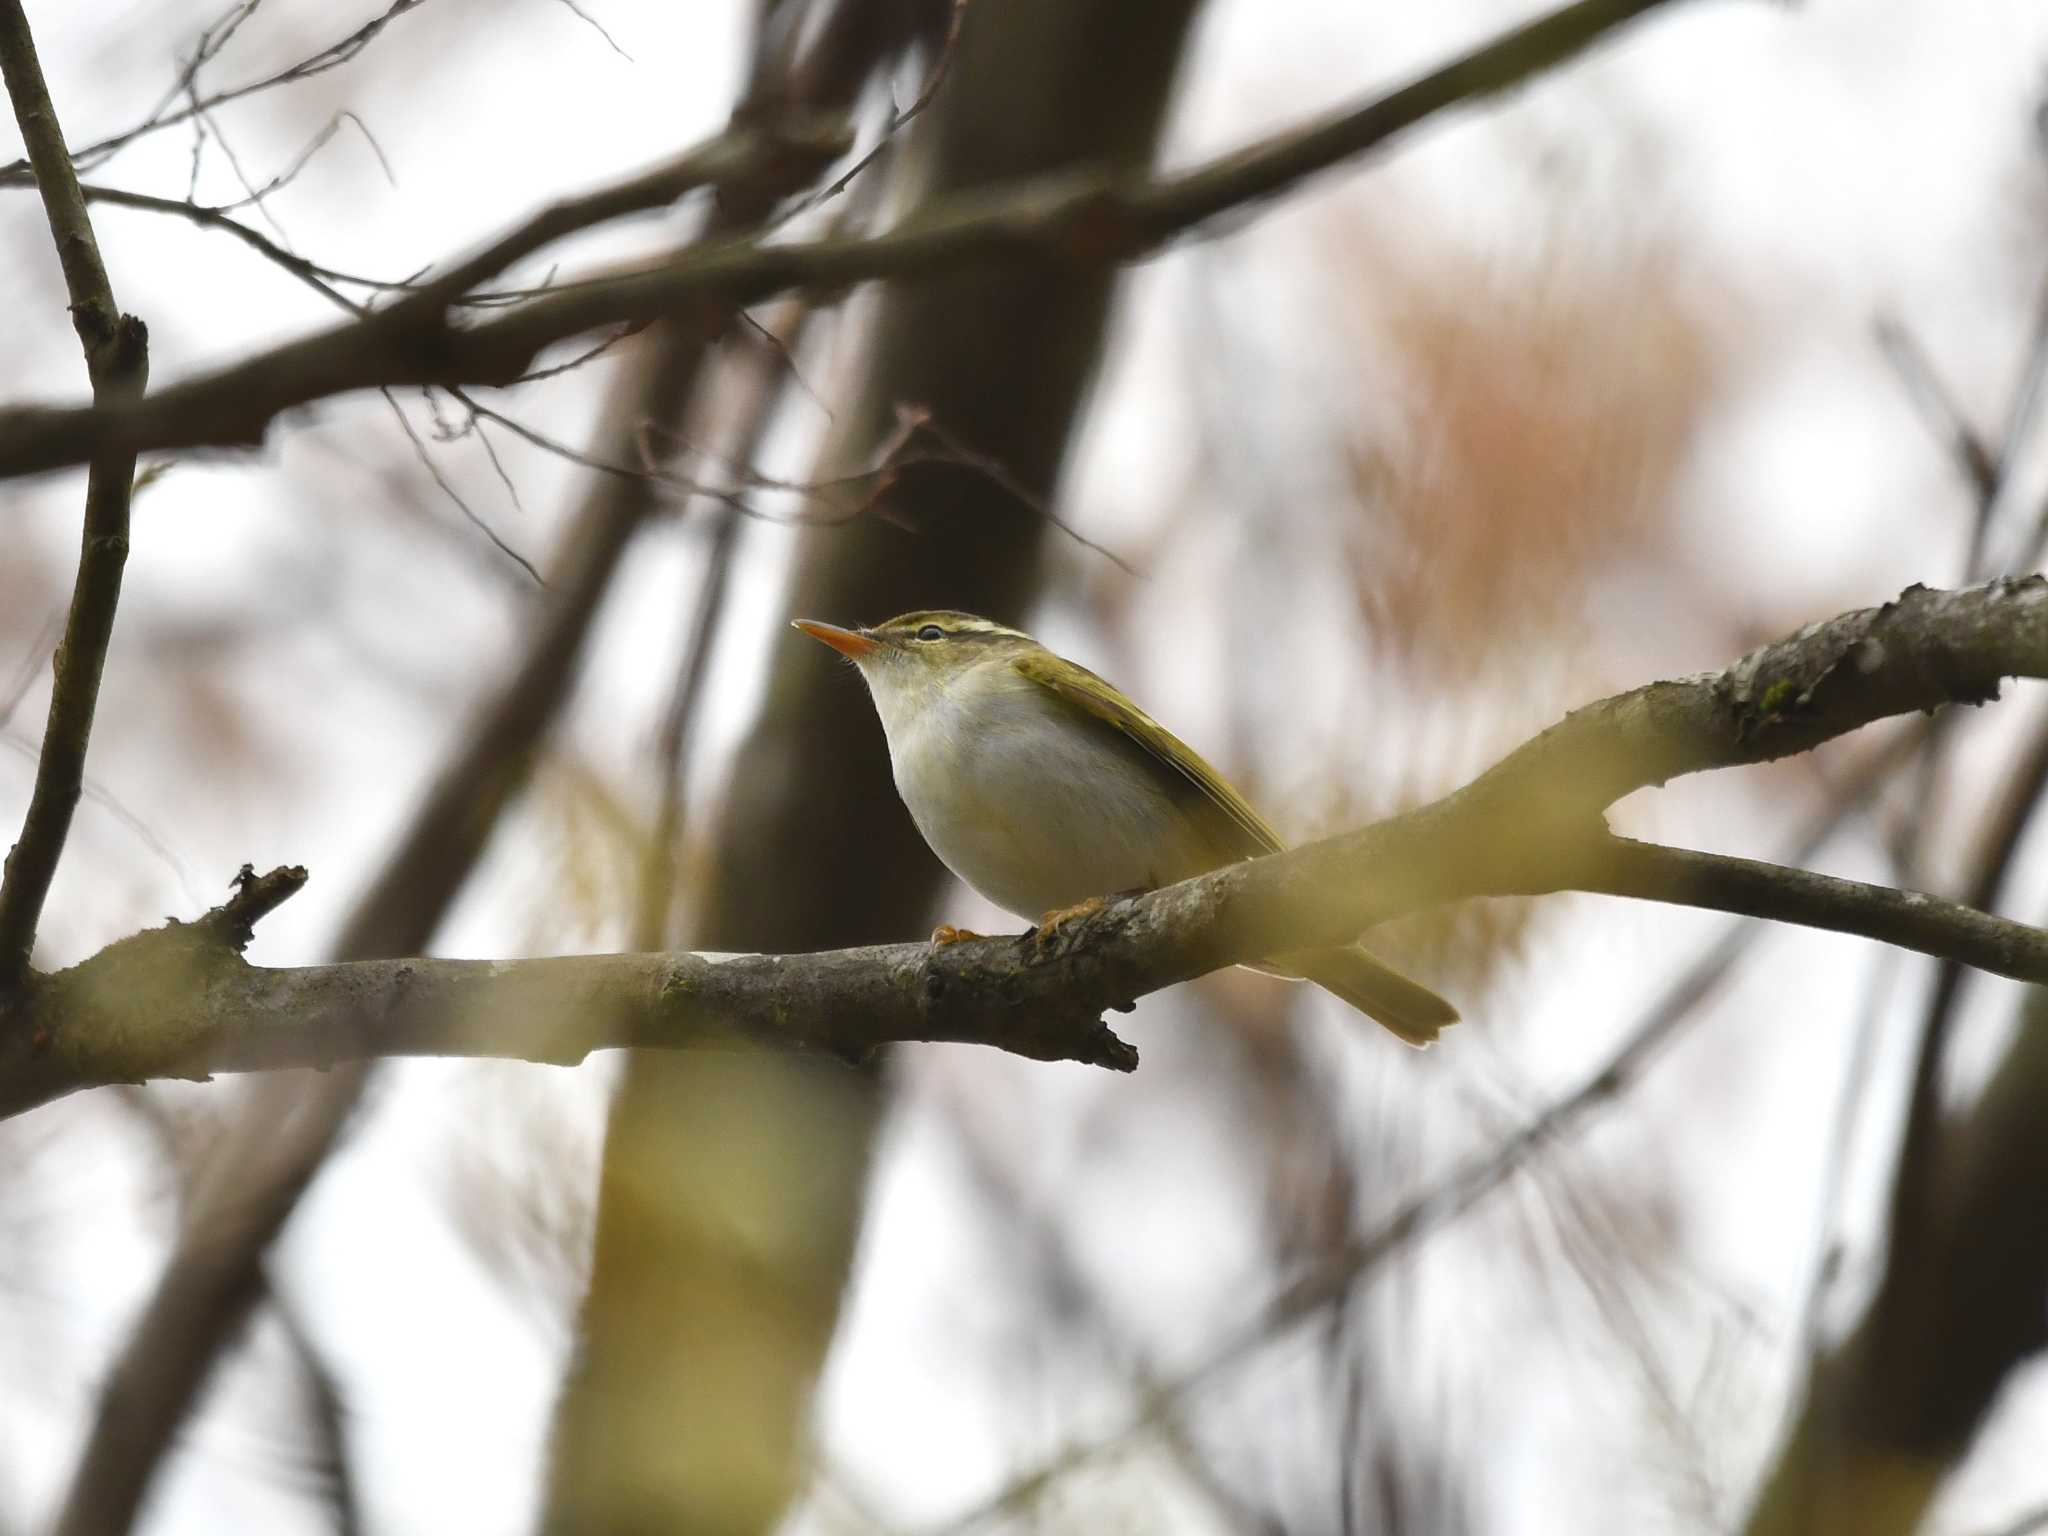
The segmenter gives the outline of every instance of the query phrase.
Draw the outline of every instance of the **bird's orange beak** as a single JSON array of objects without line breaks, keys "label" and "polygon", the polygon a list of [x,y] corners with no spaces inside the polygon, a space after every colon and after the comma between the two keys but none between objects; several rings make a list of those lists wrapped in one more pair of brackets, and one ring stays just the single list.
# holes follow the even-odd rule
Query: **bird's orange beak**
[{"label": "bird's orange beak", "polygon": [[851,659],[858,660],[879,648],[879,642],[865,634],[826,623],[804,620],[793,621],[793,626]]}]

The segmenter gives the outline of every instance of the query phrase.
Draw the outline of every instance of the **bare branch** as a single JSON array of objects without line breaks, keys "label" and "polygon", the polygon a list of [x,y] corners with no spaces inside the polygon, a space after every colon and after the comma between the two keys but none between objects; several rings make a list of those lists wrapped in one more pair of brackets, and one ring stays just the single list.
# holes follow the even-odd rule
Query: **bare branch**
[{"label": "bare branch", "polygon": [[579,5],[576,0],[557,0],[580,21],[597,33],[611,50],[620,58],[632,62],[632,56],[625,51],[602,25]]},{"label": "bare branch", "polygon": [[1862,936],[1993,973],[2039,983],[2048,960],[2048,931],[1995,917],[1975,908],[1917,891],[1895,889],[1752,860],[1613,838],[1597,852],[1598,870],[1579,889],[1718,910]]},{"label": "bare branch", "polygon": [[[305,1471],[338,1536],[356,1536],[362,1529],[358,1498],[351,1475],[350,1432],[344,1390],[288,1290],[275,1273],[265,1273],[269,1309],[284,1335],[304,1383],[310,1443],[305,1449]],[[119,1101],[156,1142],[162,1163],[175,1174],[179,1205],[188,1203],[195,1177],[224,1127],[216,1115],[186,1117],[172,1114],[162,1097],[139,1088],[116,1089]],[[302,870],[274,871],[263,883],[282,877],[293,891]],[[261,884],[246,865],[237,884]]]},{"label": "bare branch", "polygon": [[668,206],[689,192],[708,187],[749,187],[751,196],[771,196],[781,188],[798,185],[845,147],[845,130],[834,121],[806,126],[782,123],[770,132],[734,129],[652,168],[610,186],[550,204],[431,283],[407,303],[405,320],[438,319],[438,313],[480,284],[542,248],[579,231],[619,218]]},{"label": "bare branch", "polygon": [[336,272],[309,261],[220,210],[190,201],[163,198],[95,185],[84,185],[80,189],[88,202],[171,215],[185,219],[201,228],[214,229],[232,235],[351,315],[365,314],[365,306],[338,291],[335,283],[350,283],[372,288],[398,286]]},{"label": "bare branch", "polygon": [[1908,398],[1922,414],[1932,435],[1943,445],[1980,508],[1994,502],[2002,476],[2001,467],[1981,434],[1972,426],[1920,343],[1895,317],[1883,316],[1873,326],[1878,346],[1893,367]]},{"label": "bare branch", "polygon": [[1144,574],[1123,557],[1070,524],[1043,498],[1034,494],[995,459],[970,447],[936,422],[929,411],[923,411],[920,426],[940,444],[939,452],[907,455],[902,462],[949,463],[974,470],[984,476],[1069,540],[1110,563],[1127,576],[1142,579]]},{"label": "bare branch", "polygon": [[[79,563],[62,641],[57,651],[51,702],[29,807],[0,879],[0,991],[26,976],[40,916],[83,791],[84,765],[125,566],[136,453],[131,449],[102,445],[90,457]],[[0,68],[30,158],[68,290],[73,323],[82,343],[96,409],[140,398],[147,379],[147,331],[141,320],[119,311],[40,65],[21,0],[0,0]]]},{"label": "bare branch", "polygon": [[[203,33],[195,53],[159,106],[142,123],[77,150],[73,160],[94,168],[135,140],[194,119],[231,102],[312,77],[348,63],[358,56],[392,21],[424,4],[426,0],[393,0],[384,11],[340,39],[283,70],[233,88],[202,96],[194,88],[198,70],[215,56],[256,6],[248,4],[238,5],[219,24]],[[0,186],[25,183],[31,176],[29,161],[15,161],[0,166]],[[172,102],[185,100],[186,106],[173,110]]]},{"label": "bare branch", "polygon": [[[731,502],[717,501],[707,511],[713,523],[696,587],[690,628],[654,745],[660,787],[653,828],[647,839],[634,918],[634,942],[650,950],[666,944],[677,881],[677,861],[687,803],[687,746],[710,673],[710,656],[729,593],[731,569],[738,544],[741,512]],[[728,347],[728,375],[719,392],[731,416],[726,450],[733,459],[750,462],[758,451],[794,371],[781,366],[809,324],[814,311],[800,300],[791,300],[763,332],[776,346]]]},{"label": "bare branch", "polygon": [[[370,1077],[367,1060],[302,1083],[287,1076],[267,1085],[224,1140],[214,1177],[197,1188],[176,1248],[106,1381],[56,1527],[61,1536],[96,1536],[129,1529],[177,1429],[263,1288],[263,1255],[332,1148]],[[566,700],[586,638],[613,576],[657,502],[644,481],[606,477],[588,486],[551,572],[545,615],[509,676],[487,694],[373,884],[362,894],[334,947],[352,960],[411,953],[422,949],[482,853],[502,810],[522,784],[533,750]],[[680,321],[656,326],[618,374],[601,411],[596,458],[627,453],[642,423],[675,419],[697,389],[709,333]],[[728,194],[709,222],[723,234],[764,213],[786,189],[766,182],[759,188],[720,184]],[[850,98],[867,72],[869,55],[852,53],[818,73]],[[218,960],[220,944],[199,951]]]},{"label": "bare branch", "polygon": [[[389,389],[379,391],[420,462],[436,485],[461,514],[499,553],[518,567],[536,587],[545,588],[545,580],[530,560],[504,540],[455,488],[442,472],[429,447],[412,425],[402,406]],[[497,462],[494,453],[491,462]]]},{"label": "bare branch", "polygon": [[388,183],[396,185],[396,173],[374,134],[358,114],[344,110],[335,113],[282,169],[260,185],[255,184],[236,159],[223,132],[208,119],[203,119],[222,149],[244,191],[243,199],[223,205],[222,212],[235,212],[248,207],[256,207],[283,239],[284,232],[267,207],[268,200],[296,180],[334,137],[345,123],[354,127],[368,145]]},{"label": "bare branch", "polygon": [[1599,812],[1627,790],[1681,772],[1771,759],[1885,716],[1986,695],[2001,675],[2048,676],[2048,579],[2030,578],[1951,593],[1914,588],[1896,602],[1814,625],[1715,674],[1650,685],[1579,710],[1447,799],[1357,832],[1114,903],[1046,945],[1011,939],[885,946],[796,956],[615,955],[512,961],[397,960],[279,970],[249,968],[209,921],[138,933],[68,971],[37,980],[26,1000],[27,1038],[0,1044],[0,1111],[16,1111],[98,1082],[337,1063],[390,1054],[477,1054],[573,1063],[593,1049],[761,1046],[861,1056],[883,1043],[911,1040],[977,1041],[1028,1056],[1132,1069],[1137,1055],[1100,1022],[1100,1012],[1212,969],[1339,941],[1396,915],[1460,897],[1586,890],[1717,908],[1875,937],[2036,982],[2048,982],[2048,932],[1933,898],[1750,861],[1631,843],[1604,832]]},{"label": "bare branch", "polygon": [[961,26],[970,0],[951,0],[946,27],[923,86],[909,107],[892,112],[874,144],[830,183],[798,200],[769,227],[776,228],[840,195],[888,149],[903,129],[931,106],[948,74],[958,47]]},{"label": "bare branch", "polygon": [[[880,236],[787,243],[737,237],[669,253],[651,262],[564,282],[473,327],[450,329],[445,309],[478,282],[541,245],[609,216],[603,192],[546,211],[408,300],[373,318],[313,334],[122,408],[17,407],[0,413],[0,474],[32,473],[79,461],[109,442],[141,449],[256,445],[277,415],[327,396],[393,384],[505,385],[521,377],[544,348],[593,330],[681,313],[707,302],[724,311],[797,288],[826,293],[866,281],[912,277],[978,263],[1033,259],[1090,265],[1135,262],[1227,213],[1243,218],[1317,174],[1376,147],[1443,110],[1512,88],[1668,0],[1579,0],[1377,100],[1309,123],[1176,175],[1137,183],[1109,173],[1056,177],[956,199]],[[767,153],[755,135],[740,131],[703,147],[706,157]]]}]

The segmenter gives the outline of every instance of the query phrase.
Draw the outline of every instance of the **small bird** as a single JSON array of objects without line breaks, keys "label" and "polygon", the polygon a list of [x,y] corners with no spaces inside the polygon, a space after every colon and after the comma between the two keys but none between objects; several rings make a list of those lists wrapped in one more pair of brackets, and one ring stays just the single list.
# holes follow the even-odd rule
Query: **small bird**
[{"label": "small bird", "polygon": [[[1272,829],[1209,764],[1102,678],[1046,649],[1027,634],[966,612],[920,609],[867,629],[800,620],[795,626],[855,662],[869,688],[886,736],[895,784],[923,838],[946,866],[989,901],[1046,931],[1101,906],[1105,897],[1153,889],[1283,847]],[[1353,945],[1282,955],[1258,970],[1315,982],[1414,1046],[1428,1046],[1459,1014],[1442,998]],[[934,941],[966,936],[942,927]]]}]

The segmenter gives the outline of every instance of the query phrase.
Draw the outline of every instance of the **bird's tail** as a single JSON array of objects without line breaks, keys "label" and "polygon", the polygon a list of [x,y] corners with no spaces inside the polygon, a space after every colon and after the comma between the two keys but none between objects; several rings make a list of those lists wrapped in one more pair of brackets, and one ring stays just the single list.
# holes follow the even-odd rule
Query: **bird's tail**
[{"label": "bird's tail", "polygon": [[1310,980],[1370,1017],[1409,1045],[1424,1049],[1435,1041],[1442,1029],[1459,1021],[1459,1013],[1448,1001],[1377,959],[1361,945],[1288,954],[1263,969],[1277,975]]}]

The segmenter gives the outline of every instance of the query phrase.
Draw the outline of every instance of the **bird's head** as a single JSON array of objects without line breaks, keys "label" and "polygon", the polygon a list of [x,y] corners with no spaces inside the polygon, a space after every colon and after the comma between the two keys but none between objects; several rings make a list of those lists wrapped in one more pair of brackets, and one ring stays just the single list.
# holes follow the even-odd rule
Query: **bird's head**
[{"label": "bird's head", "polygon": [[871,627],[844,628],[823,622],[797,620],[793,626],[836,650],[859,666],[872,685],[890,678],[903,685],[913,679],[928,680],[953,678],[991,659],[1039,649],[1036,642],[1022,632],[972,614],[948,610],[916,610]]},{"label": "bird's head", "polygon": [[987,665],[1041,649],[1027,634],[987,619],[953,610],[916,610],[871,627],[847,628],[809,620],[794,621],[794,627],[835,649],[859,667],[887,727],[892,731],[907,712],[954,690],[965,679]]}]

